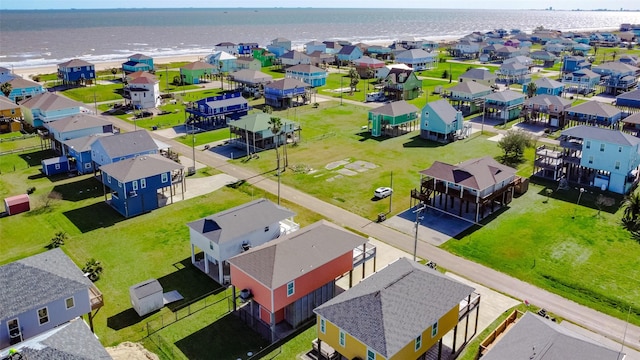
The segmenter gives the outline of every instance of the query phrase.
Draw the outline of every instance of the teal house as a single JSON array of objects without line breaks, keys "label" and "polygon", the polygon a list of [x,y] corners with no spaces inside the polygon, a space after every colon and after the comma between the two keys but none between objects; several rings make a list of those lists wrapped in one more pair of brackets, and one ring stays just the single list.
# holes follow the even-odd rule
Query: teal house
[{"label": "teal house", "polygon": [[301,64],[290,67],[286,69],[286,77],[296,79],[301,81],[313,87],[325,86],[326,80],[328,76],[328,72],[325,70],[315,66],[307,64]]},{"label": "teal house", "polygon": [[505,90],[505,91],[493,93],[489,95],[485,98],[485,105],[487,113],[487,116],[503,120],[506,122],[518,118],[523,107],[525,98],[524,94],[519,93],[511,90]]},{"label": "teal house", "polygon": [[377,137],[383,134],[393,136],[401,135],[407,132],[413,131],[417,121],[419,109],[414,105],[402,100],[389,103],[369,111],[368,116],[368,127],[371,132],[372,136]]},{"label": "teal house", "polygon": [[[535,95],[550,95],[561,96],[564,90],[564,84],[560,82],[550,79],[546,77],[541,77],[543,78],[538,79],[533,82],[536,88]],[[528,89],[531,85],[531,83],[526,83],[528,84],[523,84],[523,94],[528,94]]]},{"label": "teal house", "polygon": [[[20,77],[13,77],[7,81],[5,81],[11,85],[11,91],[7,96],[12,102],[16,103],[21,101],[46,92],[42,85],[32,81],[24,79]],[[0,92],[0,96],[3,96],[4,94]]]},{"label": "teal house", "polygon": [[482,110],[484,102],[484,98],[493,92],[492,88],[483,84],[476,82],[462,82],[448,89],[450,93],[450,100],[457,110],[463,111],[463,114],[473,114]]},{"label": "teal house", "polygon": [[154,72],[154,65],[153,58],[139,53],[130,56],[126,62],[122,64],[122,69],[125,74],[133,73],[134,72],[141,71]]},{"label": "teal house", "polygon": [[422,110],[421,116],[420,133],[421,138],[443,142],[449,142],[456,140],[456,135],[462,132],[464,119],[461,112],[456,110],[447,100],[442,99],[436,101],[427,103]]}]

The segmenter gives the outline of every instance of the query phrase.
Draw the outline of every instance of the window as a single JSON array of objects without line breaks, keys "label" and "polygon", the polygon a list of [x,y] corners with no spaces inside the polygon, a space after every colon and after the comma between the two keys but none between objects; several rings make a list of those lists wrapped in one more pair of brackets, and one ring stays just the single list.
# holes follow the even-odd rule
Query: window
[{"label": "window", "polygon": [[267,226],[264,228],[264,232],[268,232],[269,230],[269,226]]},{"label": "window", "polygon": [[293,280],[288,283],[287,284],[287,295],[288,297],[293,295],[295,292],[295,280]]},{"label": "window", "polygon": [[140,188],[142,189],[146,188],[146,179],[140,179]]},{"label": "window", "polygon": [[138,182],[134,180],[132,183],[132,189],[134,190],[138,190]]},{"label": "window", "polygon": [[75,305],[74,298],[72,297],[65,299],[66,309],[70,309],[74,307]]},{"label": "window", "polygon": [[111,183],[111,176],[109,175],[107,175],[107,182],[110,183]]},{"label": "window", "polygon": [[339,335],[339,342],[340,346],[345,347],[346,343],[346,336],[344,332],[345,331],[340,330]]},{"label": "window", "polygon": [[119,180],[118,182],[118,187],[121,188],[122,188],[122,184]]},{"label": "window", "polygon": [[417,351],[421,348],[422,340],[422,335],[419,335],[415,340],[415,351]]},{"label": "window", "polygon": [[615,169],[618,170],[620,169],[620,161],[616,161],[615,164]]},{"label": "window", "polygon": [[601,144],[600,147],[600,151],[603,152],[604,152],[605,148],[605,144]]},{"label": "window", "polygon": [[325,319],[321,319],[320,322],[320,329],[321,333],[326,334],[326,321]]},{"label": "window", "polygon": [[594,160],[593,156],[589,156],[588,162],[589,164],[593,164],[593,160]]},{"label": "window", "polygon": [[43,325],[49,322],[48,311],[49,310],[45,307],[38,310],[37,311],[39,322],[40,325]]},{"label": "window", "polygon": [[59,170],[60,168],[60,164],[55,164],[54,166],[56,170]]},{"label": "window", "polygon": [[438,322],[435,322],[432,326],[432,330],[431,334],[433,338],[434,337],[438,334]]},{"label": "window", "polygon": [[618,148],[618,152],[620,152],[621,154],[622,150],[622,146],[619,146]]},{"label": "window", "polygon": [[590,149],[591,145],[591,142],[590,141],[586,141],[586,149]]},{"label": "window", "polygon": [[91,163],[86,163],[85,165],[85,169],[91,169]]},{"label": "window", "polygon": [[166,183],[168,180],[168,173],[162,173],[161,177],[161,181],[162,183]]},{"label": "window", "polygon": [[376,356],[375,352],[369,349],[367,349],[367,360],[375,360]]}]

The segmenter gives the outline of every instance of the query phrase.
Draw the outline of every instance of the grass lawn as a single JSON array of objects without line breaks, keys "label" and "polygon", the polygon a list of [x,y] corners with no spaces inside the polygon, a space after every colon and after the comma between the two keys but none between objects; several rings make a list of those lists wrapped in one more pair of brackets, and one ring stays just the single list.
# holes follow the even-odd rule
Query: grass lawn
[{"label": "grass lawn", "polygon": [[121,100],[123,99],[122,94],[123,85],[120,83],[112,83],[114,84],[104,85],[100,84],[91,86],[71,88],[63,91],[64,95],[74,100],[84,103],[105,102],[103,101]]},{"label": "grass lawn", "polygon": [[[235,189],[225,187],[213,193],[177,203],[131,219],[124,219],[103,202],[102,186],[90,176],[50,179],[40,176],[39,165],[40,159],[52,156],[48,151],[0,156],[1,164],[17,164],[16,171],[3,171],[0,180],[0,197],[23,193],[27,187],[34,186],[36,190],[32,197],[32,212],[0,218],[0,265],[44,251],[51,237],[58,231],[65,231],[69,237],[62,249],[80,266],[92,256],[101,262],[105,270],[102,277],[96,284],[105,296],[105,304],[95,319],[96,332],[103,344],[108,347],[126,340],[139,341],[146,335],[146,323],[150,321],[154,324],[174,318],[176,313],[167,307],[141,320],[131,309],[127,287],[150,278],[158,278],[165,290],[177,290],[189,301],[218,288],[217,284],[191,266],[187,222],[240,204],[266,194],[247,185],[243,185]],[[225,301],[224,306],[211,306],[162,330],[162,336],[171,340],[174,351],[183,351],[200,347],[202,339],[194,335],[204,327],[219,331],[222,327],[229,338],[217,345],[219,353],[226,354],[223,358],[237,358],[239,353],[256,350],[255,345],[264,346],[258,337],[229,318],[218,324],[214,321],[226,313],[228,306]],[[319,220],[319,216],[286,201],[282,204],[297,213],[295,220],[303,226]],[[62,194],[63,200],[56,201],[48,208],[42,208],[42,201],[52,189]],[[226,350],[230,340],[241,337],[247,339]],[[212,168],[202,172],[217,173]]]},{"label": "grass lawn", "polygon": [[[229,128],[222,128],[216,130],[199,133],[195,134],[195,145],[197,146],[214,142],[222,140],[229,140],[230,132]],[[191,146],[193,143],[193,135],[183,135],[175,139],[183,144]]]},{"label": "grass lawn", "polygon": [[[631,305],[631,322],[640,325],[640,306],[636,303],[640,296],[640,270],[637,265],[640,246],[620,225],[621,208],[614,213],[602,211],[599,216],[595,200],[599,192],[586,192],[581,198],[580,206],[576,205],[579,191],[575,189],[556,191],[547,202],[544,185],[531,185],[528,192],[510,204],[510,209],[483,227],[459,239],[453,239],[444,244],[442,248],[520,279],[602,312],[625,319]],[[558,184],[548,184],[554,191]],[[617,197],[616,205],[620,205],[621,197]]]}]

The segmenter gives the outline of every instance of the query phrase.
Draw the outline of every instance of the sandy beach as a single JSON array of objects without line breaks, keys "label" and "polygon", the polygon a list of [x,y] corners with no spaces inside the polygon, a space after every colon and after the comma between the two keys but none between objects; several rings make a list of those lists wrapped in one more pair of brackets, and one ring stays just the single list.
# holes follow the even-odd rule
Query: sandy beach
[{"label": "sandy beach", "polygon": [[[14,73],[24,78],[30,78],[32,75],[57,73],[57,65],[46,65],[48,66],[30,67],[15,67],[13,70]],[[165,57],[158,57],[154,58],[154,63],[156,66],[173,62],[193,62],[204,58],[207,54],[192,54],[188,55]],[[105,70],[113,68],[121,69],[122,63],[128,59],[124,58],[120,61],[94,62],[97,71]]]}]

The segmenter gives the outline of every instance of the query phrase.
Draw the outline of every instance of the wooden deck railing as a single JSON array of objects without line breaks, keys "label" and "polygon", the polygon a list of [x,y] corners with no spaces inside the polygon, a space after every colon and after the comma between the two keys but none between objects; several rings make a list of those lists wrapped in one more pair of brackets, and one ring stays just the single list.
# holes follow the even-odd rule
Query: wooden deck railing
[{"label": "wooden deck railing", "polygon": [[508,327],[512,324],[520,317],[524,314],[519,311],[515,309],[505,320],[483,340],[479,346],[479,355],[483,355],[487,352],[489,348],[497,338],[500,335],[505,332]]}]

